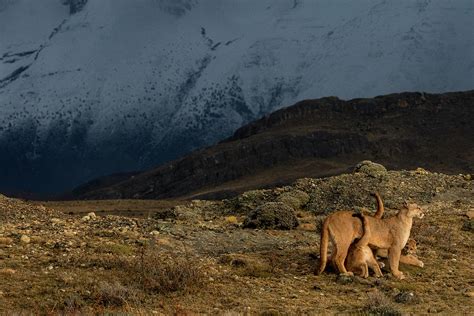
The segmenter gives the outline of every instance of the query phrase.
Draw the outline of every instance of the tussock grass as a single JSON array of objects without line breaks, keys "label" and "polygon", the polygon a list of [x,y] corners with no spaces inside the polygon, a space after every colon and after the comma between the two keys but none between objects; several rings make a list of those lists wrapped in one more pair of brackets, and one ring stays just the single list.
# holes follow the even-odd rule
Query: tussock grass
[{"label": "tussock grass", "polygon": [[394,303],[381,291],[376,291],[368,294],[367,302],[364,307],[364,311],[370,315],[398,316],[403,314],[399,311],[396,307]]},{"label": "tussock grass", "polygon": [[166,294],[173,292],[186,292],[193,288],[196,288],[203,285],[204,281],[204,274],[198,262],[191,255],[184,251],[179,254],[169,252],[163,249],[153,245],[144,245],[140,247],[139,254],[130,264],[126,272],[133,285],[145,292],[149,293]]}]

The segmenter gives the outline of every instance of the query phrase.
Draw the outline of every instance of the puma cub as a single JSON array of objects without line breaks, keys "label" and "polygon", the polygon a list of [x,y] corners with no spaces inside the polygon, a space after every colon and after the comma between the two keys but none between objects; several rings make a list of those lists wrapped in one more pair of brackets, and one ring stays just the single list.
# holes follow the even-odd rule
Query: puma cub
[{"label": "puma cub", "polygon": [[368,278],[369,274],[368,268],[370,267],[375,273],[376,277],[383,277],[380,267],[374,255],[372,249],[368,245],[371,235],[371,230],[366,215],[360,214],[354,214],[353,217],[358,217],[362,220],[363,224],[363,236],[360,240],[355,243],[351,245],[347,259],[346,263],[348,271],[355,273],[359,275],[364,278]]}]

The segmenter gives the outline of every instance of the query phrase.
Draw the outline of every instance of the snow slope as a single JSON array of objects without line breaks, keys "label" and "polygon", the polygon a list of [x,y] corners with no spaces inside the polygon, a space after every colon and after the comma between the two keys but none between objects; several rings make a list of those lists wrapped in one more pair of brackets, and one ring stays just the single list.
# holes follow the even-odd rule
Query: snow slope
[{"label": "snow slope", "polygon": [[473,89],[474,80],[474,2],[470,0],[339,1],[323,0],[89,0],[73,14],[72,6],[84,0],[0,0],[0,152],[0,189],[49,192],[64,190],[93,177],[114,172],[147,168],[223,138],[244,123],[302,99],[334,95],[344,98],[363,97],[409,90],[436,92]]}]

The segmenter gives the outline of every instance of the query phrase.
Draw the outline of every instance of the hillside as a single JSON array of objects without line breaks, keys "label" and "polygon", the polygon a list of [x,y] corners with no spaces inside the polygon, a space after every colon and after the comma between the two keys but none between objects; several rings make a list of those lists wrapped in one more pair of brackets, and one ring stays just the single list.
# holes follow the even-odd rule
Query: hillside
[{"label": "hillside", "polygon": [[[86,314],[91,313],[168,314],[294,314],[383,312],[397,315],[408,313],[439,313],[474,314],[474,281],[472,273],[474,238],[474,189],[471,175],[448,175],[430,172],[420,168],[410,171],[386,171],[383,166],[367,162],[357,167],[358,172],[322,179],[302,178],[290,185],[269,190],[250,191],[229,200],[183,202],[176,206],[166,206],[166,201],[81,201],[79,208],[76,201],[29,203],[0,196],[0,277],[0,313]],[[345,209],[370,212],[375,204],[369,192],[380,191],[386,206],[386,217],[392,216],[406,198],[417,203],[425,209],[426,217],[415,220],[411,235],[417,242],[416,256],[425,263],[423,268],[400,265],[407,278],[401,281],[393,279],[385,269],[383,278],[343,278],[330,271],[320,276],[314,275],[319,253],[319,228],[322,219],[334,210]],[[277,204],[279,210],[255,221],[257,209],[270,209]],[[280,230],[273,226],[292,222],[298,226],[294,229]],[[255,228],[245,228],[252,219]],[[85,208],[97,214],[84,214]],[[129,216],[109,215],[119,213]]]},{"label": "hillside", "polygon": [[59,193],[100,176],[121,172],[148,169],[229,137],[238,127],[300,100],[334,95],[344,99],[366,97],[402,91],[424,91],[434,93],[472,89],[474,70],[473,39],[474,3],[470,0],[442,1],[408,1],[258,0],[136,0],[0,0],[0,192]]},{"label": "hillside", "polygon": [[132,175],[127,179],[119,178],[118,183],[110,185],[112,178],[99,179],[76,189],[71,196],[86,199],[129,198],[150,199],[175,197],[186,198],[211,198],[231,196],[249,189],[289,183],[300,177],[322,177],[348,171],[357,162],[364,159],[376,160],[394,169],[425,167],[436,171],[455,174],[474,172],[474,114],[474,91],[440,94],[416,93],[393,94],[369,99],[356,99],[344,101],[334,97],[304,101],[280,110],[238,129],[233,136],[218,144],[192,153],[182,158],[142,173]]}]

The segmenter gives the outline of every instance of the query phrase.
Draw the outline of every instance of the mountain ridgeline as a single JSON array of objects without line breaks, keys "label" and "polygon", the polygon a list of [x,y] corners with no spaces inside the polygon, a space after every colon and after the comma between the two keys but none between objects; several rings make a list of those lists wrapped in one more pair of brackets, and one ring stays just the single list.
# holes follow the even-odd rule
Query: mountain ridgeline
[{"label": "mountain ridgeline", "polygon": [[267,187],[290,182],[301,177],[320,177],[344,172],[360,160],[368,159],[383,163],[390,168],[397,169],[422,167],[434,171],[450,173],[472,173],[474,164],[474,91],[441,94],[415,93],[392,94],[368,99],[355,99],[346,101],[333,97],[298,102],[294,105],[277,111],[238,129],[233,136],[214,146],[195,151],[183,158],[165,164],[146,172],[116,178],[112,185],[109,177],[96,180],[74,190],[72,197],[89,199],[130,198],[152,199],[175,197],[188,197],[212,198],[229,196],[252,188]]}]

